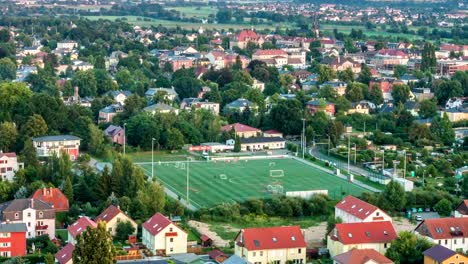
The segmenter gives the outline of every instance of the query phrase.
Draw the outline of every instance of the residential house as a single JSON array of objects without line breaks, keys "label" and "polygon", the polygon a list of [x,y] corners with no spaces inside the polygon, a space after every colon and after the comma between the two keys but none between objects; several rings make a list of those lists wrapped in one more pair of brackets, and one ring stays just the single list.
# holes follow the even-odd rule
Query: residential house
[{"label": "residential house", "polygon": [[394,264],[394,262],[375,250],[373,249],[351,249],[350,251],[337,255],[333,257],[333,264]]},{"label": "residential house", "polygon": [[251,228],[241,229],[235,239],[235,254],[249,263],[264,264],[272,263],[279,264],[293,263],[300,264],[306,263],[306,243],[302,232],[299,226],[283,226],[279,227],[259,228]]},{"label": "residential house", "polygon": [[262,92],[264,91],[265,87],[265,83],[260,81],[256,79],[254,79],[253,82],[253,88],[260,90]]},{"label": "residential house", "polygon": [[465,253],[468,249],[468,240],[465,239],[468,237],[468,218],[439,218],[437,219],[427,219],[423,221],[416,227],[414,231],[415,233],[428,239],[431,243],[438,244],[455,251],[461,250]]},{"label": "residential house", "polygon": [[142,224],[142,242],[153,254],[164,255],[170,255],[183,253],[187,253],[187,233],[172,222],[166,217],[160,213],[155,213],[152,217]]},{"label": "residential house", "polygon": [[28,77],[32,74],[36,74],[37,72],[37,66],[34,66],[22,65],[17,69],[16,74],[16,81],[19,82],[25,82]]},{"label": "residential house", "polygon": [[186,57],[182,56],[172,56],[174,57],[169,57],[167,61],[160,61],[163,62],[169,62],[172,68],[173,73],[174,72],[180,69],[188,69],[192,67],[193,65],[193,59],[191,58]]},{"label": "residential house", "polygon": [[252,127],[239,123],[233,123],[235,124],[228,125],[221,127],[221,132],[229,132],[233,129],[236,135],[237,136],[241,138],[246,138],[255,137],[261,134],[261,130],[260,130],[256,128]]},{"label": "residential house", "polygon": [[468,257],[465,256],[452,250],[440,245],[436,245],[431,248],[423,252],[424,256],[424,264],[464,264],[468,262]]},{"label": "residential house", "polygon": [[416,117],[419,116],[419,110],[420,106],[419,102],[415,101],[408,100],[410,101],[406,101],[404,105],[404,108],[412,114],[412,115]]},{"label": "residential house", "polygon": [[27,228],[25,223],[4,223],[0,225],[0,257],[19,257],[27,255],[26,244],[26,236]]},{"label": "residential house", "polygon": [[16,153],[12,152],[8,153],[4,153],[0,151],[0,174],[1,180],[6,181],[13,181],[16,172],[24,167],[24,163],[22,163],[18,162],[17,158]]},{"label": "residential house", "polygon": [[283,133],[274,129],[272,129],[270,130],[264,131],[263,134],[264,137],[281,137],[281,138],[283,137]]},{"label": "residential house", "polygon": [[179,46],[181,47],[174,47],[172,50],[174,56],[188,55],[192,55],[197,54],[200,52],[194,48],[190,46],[189,47],[185,47]]},{"label": "residential house", "polygon": [[110,125],[104,130],[104,134],[115,144],[123,145],[125,142],[125,131],[122,127],[118,126]]},{"label": "residential house", "polygon": [[69,243],[66,245],[55,254],[55,259],[57,263],[62,264],[73,264],[73,258],[72,260],[73,254],[73,250],[74,252],[75,247],[73,244]]},{"label": "residential house", "polygon": [[336,224],[335,228],[327,235],[327,247],[331,257],[347,252],[352,249],[373,249],[381,254],[385,254],[386,251],[390,244],[398,237],[391,221],[381,221],[379,222],[364,222],[346,223]]},{"label": "residential house", "polygon": [[216,50],[212,50],[205,56],[209,61],[212,66],[216,69],[221,69],[231,67],[236,64],[238,57],[240,61],[243,69],[245,69],[249,63],[249,59],[247,57],[233,53],[227,53],[223,51]]},{"label": "residential house", "polygon": [[220,104],[218,103],[213,102],[201,101],[202,102],[197,102],[193,104],[193,107],[196,109],[204,109],[212,112],[213,114],[218,115],[219,115],[220,109]]},{"label": "residential house", "polygon": [[454,217],[459,218],[468,217],[468,200],[464,200],[455,208],[454,213]]},{"label": "residential house", "polygon": [[248,138],[242,138],[240,139],[241,143],[241,150],[244,151],[258,151],[265,150],[280,149],[284,149],[285,147],[286,141],[281,137],[250,137]]},{"label": "residential house", "polygon": [[107,93],[108,95],[109,96],[119,104],[123,106],[124,105],[126,100],[132,93],[129,91],[124,91],[121,90],[117,91],[111,91]]},{"label": "residential house", "polygon": [[393,99],[392,95],[391,94],[393,90],[393,86],[396,85],[401,85],[405,83],[402,81],[392,77],[385,77],[381,78],[374,78],[370,81],[369,85],[369,89],[373,89],[375,84],[381,90],[385,101],[388,101]]},{"label": "residential house", "polygon": [[248,43],[251,42],[249,43],[255,44],[259,46],[262,46],[264,42],[264,38],[263,37],[252,30],[242,30],[240,33],[232,37],[230,41],[230,49],[232,49],[235,47],[239,47],[240,49],[244,49],[246,48]]},{"label": "residential house", "polygon": [[56,48],[60,50],[68,50],[70,51],[74,49],[78,46],[78,43],[75,41],[70,40],[67,40],[63,41],[57,42],[57,46]]},{"label": "residential house", "polygon": [[253,110],[257,110],[258,107],[255,104],[248,100],[243,98],[240,98],[230,103],[225,106],[225,110],[229,112],[237,111],[238,112],[242,112],[247,108],[248,108],[252,111]]},{"label": "residential house", "polygon": [[408,54],[400,50],[390,49],[381,49],[371,60],[371,64],[375,65],[378,68],[392,68],[396,65],[407,65],[409,58]]},{"label": "residential house", "polygon": [[347,83],[342,81],[328,81],[318,86],[321,89],[327,86],[334,88],[338,96],[342,96],[345,95],[347,86]]},{"label": "residential house", "polygon": [[442,117],[445,115],[447,115],[448,119],[452,122],[456,122],[461,121],[468,120],[468,105],[462,107],[446,109],[440,111],[441,118]]},{"label": "residential house", "polygon": [[174,88],[174,87],[170,88],[149,88],[145,93],[146,98],[150,101],[152,101],[155,95],[159,92],[165,93],[164,99],[166,100],[173,101],[178,97],[178,95]]},{"label": "residential house", "polygon": [[335,217],[342,219],[343,223],[353,223],[370,222],[387,221],[392,222],[392,219],[389,215],[379,208],[375,206],[350,195],[349,195],[335,205]]},{"label": "residential house", "polygon": [[133,227],[135,228],[134,235],[136,235],[138,227],[137,223],[122,211],[121,212],[120,207],[112,205],[111,204],[108,208],[103,211],[100,215],[95,218],[95,222],[103,221],[106,225],[107,230],[109,231],[112,236],[115,236],[117,227],[120,222],[130,222]]},{"label": "residential house", "polygon": [[361,71],[361,63],[354,61],[352,58],[348,57],[339,56],[335,57],[327,57],[322,60],[321,64],[324,64],[329,66],[335,71],[343,71],[347,69],[351,69],[351,71],[355,74],[359,74]]},{"label": "residential house", "polygon": [[413,88],[412,91],[416,101],[420,102],[424,100],[429,100],[433,98],[434,97],[434,93],[433,92],[432,93],[430,88]]},{"label": "residential house", "polygon": [[452,59],[449,58],[445,59],[441,59],[437,60],[437,64],[435,70],[436,70],[436,74],[444,76],[452,76],[458,71],[468,71],[468,60],[460,59]]},{"label": "residential house", "polygon": [[88,62],[83,61],[79,60],[75,60],[73,61],[71,66],[74,71],[85,71],[94,69],[94,66]]},{"label": "residential house", "polygon": [[30,198],[28,199],[17,199],[0,204],[1,222],[14,223],[24,223],[27,227],[27,238],[31,238],[42,235],[48,235],[50,239],[55,238],[55,209],[50,205],[40,200]]},{"label": "residential house", "polygon": [[304,68],[306,63],[306,52],[304,51],[292,52],[288,52],[284,50],[280,49],[260,50],[259,48],[252,56],[252,60],[258,60],[264,62],[269,66],[274,66],[280,68],[285,65],[290,65],[296,68]]},{"label": "residential house", "polygon": [[[368,115],[371,109],[372,109],[371,104],[373,103],[366,101],[359,101],[361,102],[357,102],[351,103],[351,107],[347,112],[347,114],[351,114],[355,113],[364,114]],[[375,109],[375,104],[374,107]]]},{"label": "residential house", "polygon": [[75,245],[76,245],[77,241],[77,237],[86,230],[89,225],[92,228],[96,228],[98,224],[86,216],[82,216],[84,217],[81,217],[67,228],[68,234],[68,243]]},{"label": "residential house", "polygon": [[33,146],[35,147],[36,151],[38,157],[49,157],[53,155],[60,157],[62,153],[67,153],[71,160],[76,160],[79,155],[79,148],[81,139],[75,136],[69,135],[58,135],[54,136],[49,136],[37,137],[33,138]]},{"label": "residential house", "polygon": [[143,109],[143,110],[152,114],[155,114],[156,112],[161,113],[175,113],[177,116],[179,112],[179,110],[169,105],[162,103],[155,103],[157,104],[153,104],[144,108]]},{"label": "residential house", "polygon": [[319,111],[323,111],[324,112],[328,115],[330,116],[334,116],[335,114],[335,104],[330,102],[328,102],[322,99],[314,99],[306,103],[306,107],[309,113],[313,115],[314,114]]},{"label": "residential house", "polygon": [[68,212],[69,210],[69,203],[68,199],[62,192],[59,188],[55,188],[51,187],[45,188],[46,187],[38,189],[34,192],[34,193],[31,198],[35,199],[40,200],[48,204],[54,208],[56,212]]},{"label": "residential house", "polygon": [[216,261],[218,263],[222,263],[226,260],[228,259],[228,255],[223,252],[222,251],[218,249],[215,249],[209,252],[208,253],[209,258]]},{"label": "residential house", "polygon": [[98,123],[107,123],[112,122],[113,118],[119,113],[121,113],[125,110],[124,109],[123,105],[119,104],[113,104],[108,106],[107,106],[100,110],[99,109],[98,118]]}]

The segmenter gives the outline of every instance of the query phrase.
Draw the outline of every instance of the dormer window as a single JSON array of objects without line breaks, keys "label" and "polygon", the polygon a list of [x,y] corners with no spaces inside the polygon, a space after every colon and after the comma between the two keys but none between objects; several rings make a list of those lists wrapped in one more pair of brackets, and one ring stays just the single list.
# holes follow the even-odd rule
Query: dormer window
[{"label": "dormer window", "polygon": [[15,213],[15,219],[19,219],[19,213]]}]

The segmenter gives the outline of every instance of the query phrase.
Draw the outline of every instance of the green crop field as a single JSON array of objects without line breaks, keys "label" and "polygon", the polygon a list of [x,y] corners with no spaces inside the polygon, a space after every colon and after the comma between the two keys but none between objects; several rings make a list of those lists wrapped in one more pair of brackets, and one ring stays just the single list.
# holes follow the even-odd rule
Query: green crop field
[{"label": "green crop field", "polygon": [[218,9],[215,7],[206,6],[200,7],[194,7],[188,6],[186,7],[179,7],[167,8],[170,10],[174,10],[179,12],[185,17],[191,18],[192,17],[202,18],[206,18],[210,15],[213,15],[217,13]]},{"label": "green crop field", "polygon": [[[334,199],[340,199],[347,194],[358,195],[367,190],[361,187],[314,167],[292,159],[287,158],[283,159],[242,160],[229,162],[223,161],[204,161],[190,162],[189,170],[190,182],[190,203],[198,208],[212,206],[223,202],[242,201],[252,198],[266,198],[273,196],[272,189],[282,186],[284,193],[290,191],[328,190],[328,195]],[[186,183],[187,167],[186,162],[154,162],[154,176],[169,189],[182,198],[186,199]],[[151,174],[151,163],[138,163],[149,177]],[[270,175],[271,170],[275,170],[274,175]]]}]

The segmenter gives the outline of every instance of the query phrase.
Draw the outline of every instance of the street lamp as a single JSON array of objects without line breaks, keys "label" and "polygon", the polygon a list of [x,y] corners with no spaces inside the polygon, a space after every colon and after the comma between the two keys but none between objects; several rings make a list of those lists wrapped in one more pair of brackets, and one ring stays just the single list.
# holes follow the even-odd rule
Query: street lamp
[{"label": "street lamp", "polygon": [[123,149],[123,154],[125,157],[126,149],[126,123],[123,124],[124,130],[124,134]]},{"label": "street lamp", "polygon": [[382,176],[385,176],[384,170],[385,162],[385,155],[384,153],[385,149],[382,149]]},{"label": "street lamp", "polygon": [[347,169],[349,175],[350,173],[350,151],[351,153],[350,144],[350,135],[348,132],[348,164]]},{"label": "street lamp", "polygon": [[306,142],[305,135],[305,118],[302,118],[303,124],[302,139],[302,157],[304,160],[305,152],[305,148],[306,144],[305,140]]},{"label": "street lamp", "polygon": [[190,157],[187,157],[186,175],[187,185],[186,198],[187,208],[190,208],[189,195],[189,187],[190,189],[189,182],[189,165]]},{"label": "street lamp", "polygon": [[151,178],[153,181],[154,177],[154,144],[155,138],[152,138],[152,153],[151,157],[152,155],[151,166]]}]

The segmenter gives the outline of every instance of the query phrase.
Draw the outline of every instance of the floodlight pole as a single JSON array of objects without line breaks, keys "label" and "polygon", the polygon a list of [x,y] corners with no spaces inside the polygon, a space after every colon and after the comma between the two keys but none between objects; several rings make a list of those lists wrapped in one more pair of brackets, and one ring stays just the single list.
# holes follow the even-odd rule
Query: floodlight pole
[{"label": "floodlight pole", "polygon": [[190,165],[189,161],[189,157],[188,156],[187,161],[186,175],[187,185],[186,198],[188,199],[186,200],[188,209],[190,205],[189,200],[189,163]]},{"label": "floodlight pole", "polygon": [[302,156],[303,160],[305,156],[305,148],[306,144],[305,139],[305,118],[302,118],[303,124],[302,139]]},{"label": "floodlight pole", "polygon": [[154,178],[154,144],[155,138],[152,138],[152,147],[151,158],[152,156],[151,163],[151,177],[153,181]]},{"label": "floodlight pole", "polygon": [[349,175],[350,173],[350,135],[348,132],[348,165],[347,169]]},{"label": "floodlight pole", "polygon": [[124,129],[124,133],[123,148],[123,155],[125,158],[126,150],[126,123],[123,124]]},{"label": "floodlight pole", "polygon": [[406,169],[407,155],[406,150],[404,150],[404,168],[403,177],[405,180],[406,176]]},{"label": "floodlight pole", "polygon": [[382,158],[382,176],[385,176],[384,171],[385,161],[384,163],[385,157],[385,149],[383,149],[382,152],[383,157]]}]

